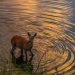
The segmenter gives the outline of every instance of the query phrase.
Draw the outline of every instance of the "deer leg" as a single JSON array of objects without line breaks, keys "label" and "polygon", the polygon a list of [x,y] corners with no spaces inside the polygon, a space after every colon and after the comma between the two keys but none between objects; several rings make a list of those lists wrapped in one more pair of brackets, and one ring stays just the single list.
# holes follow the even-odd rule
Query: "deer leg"
[{"label": "deer leg", "polygon": [[27,51],[25,49],[25,54],[26,62],[25,60],[26,64],[28,60],[27,57]]},{"label": "deer leg", "polygon": [[29,62],[32,61],[34,55],[33,54],[31,50],[30,49],[31,57],[29,61]]},{"label": "deer leg", "polygon": [[23,48],[21,48],[21,55],[23,58]]},{"label": "deer leg", "polygon": [[13,55],[14,57],[14,50],[16,49],[14,45],[11,50],[12,57]]},{"label": "deer leg", "polygon": [[23,56],[23,48],[19,48],[21,49],[21,54],[17,59],[16,57],[16,62],[17,64],[21,64],[24,63]]},{"label": "deer leg", "polygon": [[11,59],[12,57],[12,63],[16,62],[15,61],[14,49],[15,51],[16,47],[14,46],[12,46],[12,48],[10,52],[12,56]]}]

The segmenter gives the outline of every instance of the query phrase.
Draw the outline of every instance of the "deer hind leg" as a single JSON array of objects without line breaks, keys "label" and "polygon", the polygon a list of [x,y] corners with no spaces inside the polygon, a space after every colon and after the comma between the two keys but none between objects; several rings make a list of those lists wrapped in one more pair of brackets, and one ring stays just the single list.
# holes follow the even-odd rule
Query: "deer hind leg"
[{"label": "deer hind leg", "polygon": [[25,49],[25,59],[26,57],[25,62],[27,63],[28,60],[27,55],[27,51]]},{"label": "deer hind leg", "polygon": [[14,55],[14,50],[17,48],[14,46],[12,46],[11,53],[13,57]]}]

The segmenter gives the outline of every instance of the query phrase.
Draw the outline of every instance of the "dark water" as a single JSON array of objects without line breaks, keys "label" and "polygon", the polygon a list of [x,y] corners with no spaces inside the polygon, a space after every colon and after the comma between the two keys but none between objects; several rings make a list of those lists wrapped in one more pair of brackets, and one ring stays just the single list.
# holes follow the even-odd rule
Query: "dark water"
[{"label": "dark water", "polygon": [[[55,74],[57,73],[65,75],[72,75],[75,71],[74,67],[75,63],[75,29],[74,31],[75,26],[74,21],[75,17],[74,12],[75,14],[75,4],[74,6],[75,1],[73,0],[69,1],[71,0],[10,0],[1,0],[0,3],[0,52],[1,50],[0,55],[3,61],[4,59],[9,60],[10,56],[9,52],[11,48],[10,40],[13,35],[17,34],[21,35],[25,37],[27,37],[27,35],[26,33],[30,31],[37,32],[38,35],[37,36],[34,42],[34,48],[36,48],[37,52],[34,52],[34,59],[33,61],[34,67],[35,70],[37,66],[39,61],[41,60],[38,73],[44,72],[44,75],[50,74]],[[45,55],[43,57],[43,55],[45,51]],[[40,58],[37,58],[38,57]]]}]

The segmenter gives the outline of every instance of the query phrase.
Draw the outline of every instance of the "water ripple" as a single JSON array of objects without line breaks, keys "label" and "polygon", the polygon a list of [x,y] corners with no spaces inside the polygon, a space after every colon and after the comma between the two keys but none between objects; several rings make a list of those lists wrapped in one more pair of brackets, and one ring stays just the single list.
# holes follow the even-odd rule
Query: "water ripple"
[{"label": "water ripple", "polygon": [[[38,34],[35,40],[34,44],[34,48],[36,48],[39,53],[35,54],[34,59],[36,60],[33,60],[34,66],[34,72],[39,73],[37,74],[46,73],[43,75],[59,74],[67,75],[69,74],[73,74],[75,71],[72,67],[75,65],[74,63],[75,61],[75,33],[69,29],[72,28],[74,25],[75,27],[75,24],[74,24],[69,21],[72,14],[72,9],[69,1],[67,0],[52,0],[54,1],[48,0],[32,0],[28,1],[24,0],[15,0],[11,1],[7,0],[2,0],[4,1],[0,1],[0,38],[1,50],[3,54],[4,52],[6,56],[4,56],[6,59],[9,58],[8,54],[9,52],[10,40],[13,35],[18,34],[25,36],[28,31],[34,31],[38,33]],[[36,57],[39,57],[43,59],[39,59]],[[37,71],[37,67],[39,68]],[[5,51],[6,49],[6,53]],[[39,66],[38,64],[39,62]]]}]

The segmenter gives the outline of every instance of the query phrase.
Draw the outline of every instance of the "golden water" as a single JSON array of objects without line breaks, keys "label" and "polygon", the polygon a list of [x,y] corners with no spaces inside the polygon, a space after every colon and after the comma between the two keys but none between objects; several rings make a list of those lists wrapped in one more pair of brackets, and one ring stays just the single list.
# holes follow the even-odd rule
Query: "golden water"
[{"label": "golden water", "polygon": [[[26,33],[30,31],[35,32],[37,32],[37,37],[35,39],[34,44],[34,48],[38,51],[34,53],[34,58],[33,62],[35,71],[37,66],[37,65],[40,60],[41,62],[41,63],[39,67],[39,71],[36,71],[39,73],[44,72],[44,75],[51,74],[49,75],[56,74],[58,72],[60,74],[66,75],[70,75],[74,73],[75,71],[73,67],[75,64],[74,62],[75,58],[75,45],[74,47],[75,41],[75,33],[70,30],[70,29],[75,25],[69,21],[72,14],[72,9],[70,5],[70,2],[65,0],[1,0],[0,3],[0,52],[1,50],[0,54],[4,59],[8,59],[9,58],[8,54],[11,47],[10,42],[11,37],[16,34],[23,35],[21,36],[25,36],[27,35]],[[46,54],[43,56],[44,52]],[[57,67],[57,72],[56,70]]]}]

